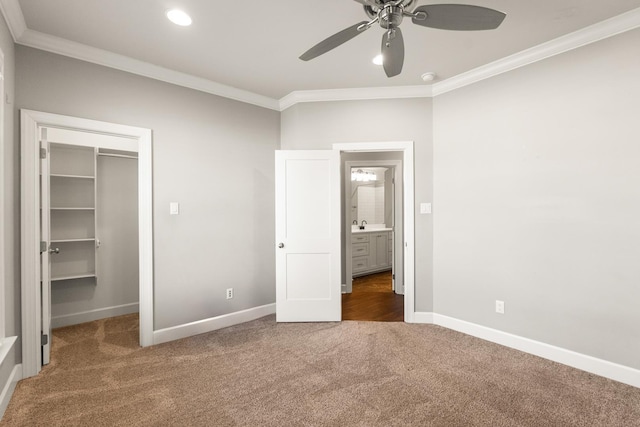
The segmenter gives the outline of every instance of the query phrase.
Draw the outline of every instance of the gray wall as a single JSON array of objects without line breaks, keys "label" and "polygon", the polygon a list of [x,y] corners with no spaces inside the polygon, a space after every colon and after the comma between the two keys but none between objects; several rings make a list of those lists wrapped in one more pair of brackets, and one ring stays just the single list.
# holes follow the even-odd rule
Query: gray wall
[{"label": "gray wall", "polygon": [[[280,116],[277,112],[18,45],[17,49],[17,107],[149,128],[153,130],[154,249],[154,329],[161,329],[275,302],[274,211],[274,169],[273,152],[279,146]],[[180,202],[180,216],[169,216],[169,202]],[[234,300],[225,300],[225,288],[234,287]]]},{"label": "gray wall", "polygon": [[[635,30],[437,97],[434,103],[434,288],[435,312],[572,350],[640,369],[640,151],[638,120],[640,116],[640,54],[640,30]],[[495,299],[505,300],[506,314],[495,314]]]},{"label": "gray wall", "polygon": [[[20,241],[19,214],[20,199],[19,186],[19,176],[20,172],[19,161],[20,150],[15,140],[17,126],[14,114],[15,72],[15,56],[13,40],[3,17],[0,16],[0,48],[4,55],[5,92],[8,98],[8,103],[4,103],[4,121],[3,144],[1,148],[0,159],[4,185],[3,191],[4,201],[4,224],[0,224],[4,229],[4,241],[0,242],[4,247],[4,270],[0,272],[4,276],[5,286],[5,297],[3,311],[0,315],[4,316],[5,336],[19,336],[21,327],[20,292],[20,259],[19,255]],[[21,359],[21,343],[19,339],[15,344],[13,353],[8,355],[0,368],[0,384],[5,384],[13,366]]]},{"label": "gray wall", "polygon": [[415,221],[415,229],[416,241],[415,245],[416,269],[415,273],[416,283],[415,303],[417,311],[432,311],[432,224],[431,215],[420,215],[418,209],[419,202],[432,201],[432,100],[424,98],[413,99],[303,103],[291,107],[282,113],[281,122],[281,149],[331,149],[333,143],[344,142],[401,141],[415,141],[415,200],[416,204]]}]

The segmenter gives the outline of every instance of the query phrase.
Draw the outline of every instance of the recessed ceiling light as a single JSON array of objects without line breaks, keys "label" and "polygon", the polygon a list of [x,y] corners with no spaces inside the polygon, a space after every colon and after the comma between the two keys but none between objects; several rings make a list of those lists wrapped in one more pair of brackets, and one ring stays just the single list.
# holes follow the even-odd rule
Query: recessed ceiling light
[{"label": "recessed ceiling light", "polygon": [[436,77],[436,73],[434,72],[427,72],[423,74],[422,73],[421,77],[423,81],[428,82],[433,81]]},{"label": "recessed ceiling light", "polygon": [[382,65],[383,63],[383,59],[382,54],[380,54],[373,58],[372,62],[376,65]]},{"label": "recessed ceiling light", "polygon": [[169,20],[177,25],[182,26],[188,26],[192,24],[192,20],[190,16],[182,10],[177,9],[173,9],[166,12],[166,15]]}]

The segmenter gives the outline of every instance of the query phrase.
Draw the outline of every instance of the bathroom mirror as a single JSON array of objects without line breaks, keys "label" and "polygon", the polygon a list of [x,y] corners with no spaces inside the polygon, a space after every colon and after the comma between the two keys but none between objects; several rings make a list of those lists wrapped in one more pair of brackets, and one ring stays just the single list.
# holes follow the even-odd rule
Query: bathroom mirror
[{"label": "bathroom mirror", "polygon": [[354,167],[351,170],[351,218],[357,221],[358,225],[362,224],[363,219],[368,224],[385,224],[390,221],[390,210],[385,201],[385,192],[388,191],[385,182],[385,176],[388,170],[387,168],[376,168]]}]

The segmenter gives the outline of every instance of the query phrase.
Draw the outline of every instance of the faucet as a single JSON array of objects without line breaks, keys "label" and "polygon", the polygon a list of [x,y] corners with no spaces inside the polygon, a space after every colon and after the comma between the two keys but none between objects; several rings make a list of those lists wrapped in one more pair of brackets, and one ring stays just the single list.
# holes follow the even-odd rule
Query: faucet
[{"label": "faucet", "polygon": [[361,225],[360,224],[359,229],[365,229],[365,224],[368,224],[366,220],[362,220]]},{"label": "faucet", "polygon": [[352,225],[357,225],[357,221],[355,218],[352,223]]}]

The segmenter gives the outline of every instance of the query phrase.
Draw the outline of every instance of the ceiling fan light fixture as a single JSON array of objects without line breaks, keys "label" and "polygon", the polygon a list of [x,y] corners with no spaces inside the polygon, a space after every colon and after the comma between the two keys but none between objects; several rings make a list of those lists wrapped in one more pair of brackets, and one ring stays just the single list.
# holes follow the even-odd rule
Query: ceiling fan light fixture
[{"label": "ceiling fan light fixture", "polygon": [[383,65],[383,58],[382,54],[379,54],[372,59],[373,64],[378,65]]},{"label": "ceiling fan light fixture", "polygon": [[166,15],[169,20],[175,24],[181,26],[189,26],[192,24],[192,20],[190,16],[185,12],[181,10],[177,9],[171,9],[166,12]]},{"label": "ceiling fan light fixture", "polygon": [[[485,7],[463,4],[432,4],[413,7],[417,0],[354,0],[363,6],[365,13],[371,21],[361,21],[321,41],[305,52],[299,58],[304,61],[308,61],[326,53],[347,42],[377,24],[386,30],[383,36],[381,52],[384,57],[383,66],[386,75],[390,78],[399,75],[402,71],[405,54],[403,35],[400,27],[405,17],[411,18],[413,24],[429,28],[457,31],[473,31],[492,30],[498,28],[506,17],[505,13]],[[425,74],[422,80],[429,81],[436,77]]]}]

